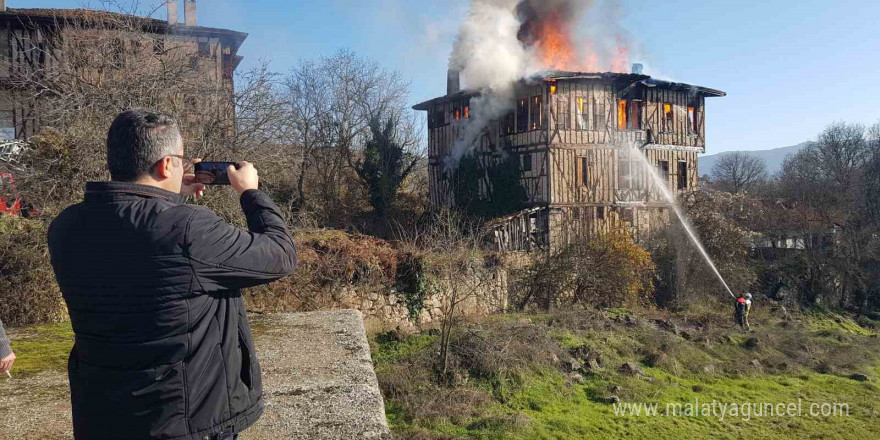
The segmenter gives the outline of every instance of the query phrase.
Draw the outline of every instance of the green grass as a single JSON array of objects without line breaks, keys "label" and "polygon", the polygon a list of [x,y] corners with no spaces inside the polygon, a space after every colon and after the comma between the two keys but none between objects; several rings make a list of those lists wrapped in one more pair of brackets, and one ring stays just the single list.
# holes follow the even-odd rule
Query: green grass
[{"label": "green grass", "polygon": [[413,335],[400,339],[393,337],[393,333],[383,333],[370,338],[371,351],[373,359],[378,364],[391,362],[409,357],[428,348],[437,338],[437,336],[422,334]]},{"label": "green grass", "polygon": [[819,309],[810,311],[808,323],[809,327],[812,331],[841,331],[863,336],[870,336],[873,332],[859,325],[854,319],[827,311]]},{"label": "green grass", "polygon": [[[521,439],[600,439],[615,438],[696,439],[705,438],[722,439],[755,438],[765,439],[816,438],[873,438],[877,435],[874,415],[880,408],[877,401],[878,391],[874,385],[860,383],[841,377],[810,374],[800,378],[781,376],[768,376],[752,378],[707,380],[679,378],[655,369],[645,369],[654,379],[653,383],[640,379],[621,378],[614,380],[595,378],[582,385],[567,386],[558,373],[531,377],[520,393],[505,405],[495,410],[520,412],[533,421],[523,429],[499,434],[498,438]],[[607,388],[612,382],[633,390],[633,395],[622,402],[641,403],[658,403],[661,414],[669,403],[710,402],[714,400],[727,403],[785,403],[802,401],[806,413],[810,403],[837,402],[850,404],[850,417],[780,417],[727,417],[723,419],[713,416],[672,417],[668,416],[615,416],[613,405],[595,401],[607,394]]]},{"label": "green grass", "polygon": [[19,330],[11,340],[11,346],[16,355],[16,361],[13,368],[13,374],[23,376],[32,375],[44,371],[62,371],[66,369],[68,357],[74,341],[74,335],[69,321],[60,323],[31,327]]},{"label": "green grass", "polygon": [[[767,320],[764,326],[749,334],[720,329],[713,330],[711,343],[695,342],[649,327],[571,328],[547,327],[547,335],[565,351],[586,345],[601,355],[604,364],[600,372],[585,374],[583,383],[574,383],[556,367],[547,365],[520,371],[518,385],[501,399],[495,398],[469,415],[452,408],[446,413],[417,416],[406,406],[421,399],[386,397],[386,415],[397,438],[442,439],[602,439],[626,438],[676,439],[858,439],[879,438],[875,415],[880,414],[880,391],[876,382],[880,376],[880,359],[876,355],[876,340],[871,331],[858,326],[849,318],[828,314],[806,316],[803,327],[779,327],[779,321]],[[669,404],[695,403],[743,404],[799,404],[804,414],[793,416],[779,416],[694,414],[685,416],[662,415]],[[375,359],[380,359],[380,384],[385,368],[431,349],[434,339],[416,335],[391,343],[372,343]],[[805,346],[821,359],[850,356],[853,363],[844,362],[838,374],[815,373],[810,364],[788,356],[788,346],[801,340],[790,338],[803,334]],[[624,403],[657,404],[661,416],[615,415],[614,406],[605,400],[615,394]],[[847,403],[850,415],[834,417],[809,416],[810,404]],[[669,362],[655,369],[642,364],[646,353],[659,350],[669,356]],[[628,377],[615,370],[623,362],[639,363],[648,377]],[[482,325],[525,321],[522,317],[508,315],[503,318],[488,318]],[[755,351],[742,348],[742,341],[755,335],[763,345]],[[872,382],[860,382],[847,378],[850,371],[861,371],[872,377]],[[439,394],[438,388],[418,384],[412,393]],[[473,380],[462,387],[477,391],[487,387],[486,382]],[[790,363],[790,372],[770,367],[782,361]],[[757,358],[766,368],[757,370],[750,363]],[[532,325],[545,326],[544,319],[531,319]],[[705,365],[718,366],[713,372],[704,371]],[[626,312],[616,311],[605,316],[613,317]],[[871,355],[855,356],[867,350]]]}]

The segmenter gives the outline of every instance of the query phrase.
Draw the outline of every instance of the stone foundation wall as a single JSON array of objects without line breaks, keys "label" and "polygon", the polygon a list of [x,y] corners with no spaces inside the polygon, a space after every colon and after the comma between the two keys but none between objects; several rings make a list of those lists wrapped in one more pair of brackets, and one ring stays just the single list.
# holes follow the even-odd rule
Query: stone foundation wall
[{"label": "stone foundation wall", "polygon": [[[451,295],[454,291],[450,279],[434,279],[431,287],[426,290],[424,296],[418,300],[417,293],[400,291],[396,288],[364,290],[353,288],[344,288],[337,297],[338,307],[359,310],[367,321],[377,322],[386,327],[399,327],[407,329],[436,325],[442,322],[449,308]],[[480,281],[463,283],[466,287],[458,292],[459,298],[465,298],[456,306],[456,316],[483,316],[506,311],[508,294],[508,271],[500,266],[475,275]],[[453,281],[460,283],[461,279]]]}]

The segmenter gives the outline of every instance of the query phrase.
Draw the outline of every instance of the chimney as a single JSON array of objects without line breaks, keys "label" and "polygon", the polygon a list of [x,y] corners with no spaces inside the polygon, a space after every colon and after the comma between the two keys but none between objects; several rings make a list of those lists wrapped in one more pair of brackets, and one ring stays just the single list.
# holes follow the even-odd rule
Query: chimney
[{"label": "chimney", "polygon": [[6,7],[6,1],[4,0],[0,0],[0,12],[6,12],[7,8]]},{"label": "chimney", "polygon": [[641,75],[643,74],[643,65],[640,63],[634,63],[632,66],[632,74],[636,74]]},{"label": "chimney", "polygon": [[185,24],[188,26],[196,26],[197,22],[196,11],[197,11],[196,4],[196,0],[185,0]]},{"label": "chimney", "polygon": [[451,95],[460,91],[460,71],[457,69],[451,68],[448,70],[447,81],[447,95]]},{"label": "chimney", "polygon": [[177,25],[179,21],[178,0],[166,0],[167,12],[167,23],[170,25]]}]

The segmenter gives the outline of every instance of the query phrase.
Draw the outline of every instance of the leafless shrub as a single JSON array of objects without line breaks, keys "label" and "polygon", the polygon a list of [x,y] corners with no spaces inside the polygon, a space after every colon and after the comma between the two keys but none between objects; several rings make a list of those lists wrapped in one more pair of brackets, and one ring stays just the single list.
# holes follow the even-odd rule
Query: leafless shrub
[{"label": "leafless shrub", "polygon": [[3,244],[0,248],[0,318],[6,325],[15,326],[29,325],[56,320],[62,316],[61,297],[52,272],[45,243],[46,225],[42,220],[32,220],[0,215],[0,235],[3,239]]},{"label": "leafless shrub", "polygon": [[547,253],[535,253],[531,267],[519,282],[520,298],[516,299],[519,310],[523,310],[531,304],[545,310],[555,307],[568,307],[574,305],[585,307],[609,307],[644,303],[649,300],[653,290],[652,278],[654,266],[647,251],[637,245],[626,231],[618,230],[607,234],[587,237]]}]

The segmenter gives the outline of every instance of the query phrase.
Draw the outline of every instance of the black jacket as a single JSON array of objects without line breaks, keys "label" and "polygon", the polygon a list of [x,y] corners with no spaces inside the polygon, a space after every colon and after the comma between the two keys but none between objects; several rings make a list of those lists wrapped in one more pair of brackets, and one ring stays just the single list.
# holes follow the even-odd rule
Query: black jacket
[{"label": "black jacket", "polygon": [[57,280],[66,301],[76,338],[68,366],[75,438],[79,440],[118,439],[205,439],[219,433],[239,432],[256,422],[263,410],[261,374],[239,289],[271,282],[292,272],[296,260],[295,247],[276,206],[267,195],[253,189],[240,196],[250,233],[227,224],[206,208],[184,204],[180,195],[147,186],[115,182],[88,183],[84,201],[66,209],[50,224],[49,249]]}]

